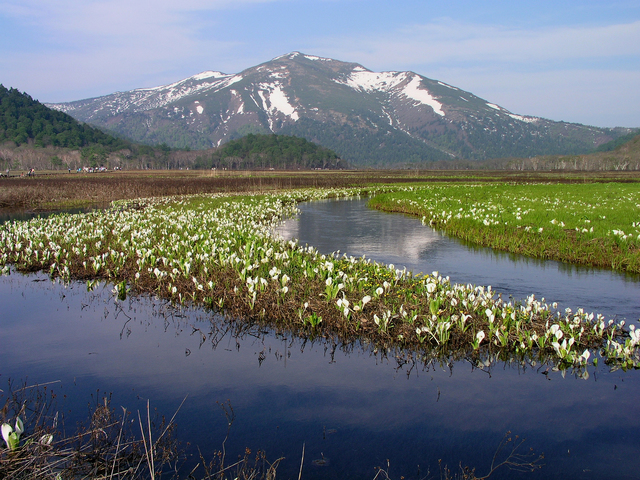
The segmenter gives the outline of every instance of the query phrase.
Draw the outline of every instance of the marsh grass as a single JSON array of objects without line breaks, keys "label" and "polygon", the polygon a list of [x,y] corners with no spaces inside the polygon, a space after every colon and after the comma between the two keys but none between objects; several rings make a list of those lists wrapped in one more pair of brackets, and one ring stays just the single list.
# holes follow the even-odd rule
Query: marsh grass
[{"label": "marsh grass", "polygon": [[[89,403],[88,417],[73,434],[65,434],[64,418],[56,409],[56,397],[49,385],[13,385],[10,381],[8,391],[0,390],[0,401],[4,400],[0,414],[0,422],[13,421],[19,414],[24,420],[25,430],[18,448],[12,451],[0,446],[0,478],[14,479],[75,480],[133,480],[169,478],[228,480],[275,480],[278,468],[284,457],[269,461],[264,451],[253,452],[248,448],[230,460],[224,446],[236,417],[229,402],[220,405],[227,420],[228,428],[220,450],[207,459],[200,451],[197,464],[188,470],[183,467],[185,457],[175,436],[177,426],[175,422],[180,407],[169,420],[152,413],[148,402],[145,412],[116,411],[111,406],[110,395],[96,394]],[[508,431],[498,445],[486,475],[478,476],[475,469],[461,464],[454,472],[439,460],[437,473],[432,475],[429,470],[420,478],[447,480],[481,480],[490,478],[497,470],[508,469],[521,472],[530,472],[542,468],[544,456],[523,448],[524,440]],[[392,479],[389,461],[385,467],[377,467],[373,480]],[[303,446],[298,479],[304,478],[305,455]],[[50,435],[53,441],[43,441]]]},{"label": "marsh grass", "polygon": [[[6,422],[19,416],[24,420],[25,430],[19,446],[14,452],[0,447],[0,477],[15,479],[132,479],[155,478],[162,472],[174,470],[179,454],[174,434],[175,424],[147,411],[144,425],[146,429],[142,436],[136,434],[137,423],[132,423],[133,415],[125,410],[119,414],[110,406],[109,396],[95,397],[90,407],[88,418],[73,434],[65,435],[64,417],[55,409],[56,403],[54,391],[46,385],[13,385],[10,381],[8,391],[0,395],[5,399],[0,413],[1,421]],[[42,442],[49,435],[53,436],[51,442]],[[153,469],[148,468],[153,463]]]},{"label": "marsh grass", "polygon": [[3,179],[0,185],[0,209],[26,208],[43,210],[102,205],[117,200],[167,196],[217,193],[262,192],[271,192],[284,189],[316,187],[321,188],[334,188],[373,184],[383,182],[401,182],[416,181],[415,177],[396,172],[267,172],[263,171],[249,172],[202,172],[164,171],[144,172],[136,171],[99,174],[70,174],[38,175],[32,178],[17,178]]},{"label": "marsh grass", "polygon": [[[274,480],[280,459],[270,463],[262,450],[254,454],[247,449],[233,461],[226,459],[224,445],[207,460],[200,454],[200,462],[188,472],[181,470],[185,457],[176,438],[176,418],[180,407],[169,420],[150,409],[148,401],[146,411],[131,412],[122,407],[121,411],[111,408],[110,395],[95,394],[89,403],[87,416],[74,433],[67,434],[63,416],[56,410],[57,402],[52,385],[14,385],[10,380],[7,391],[0,390],[0,399],[3,403],[0,412],[0,422],[9,422],[19,416],[24,420],[25,430],[18,448],[12,452],[0,445],[0,478],[20,480],[42,479],[59,480],[125,480],[172,478],[196,478],[222,480]],[[50,442],[42,442],[49,434],[54,439]]]},{"label": "marsh grass", "polygon": [[423,222],[447,233],[471,243],[536,258],[551,259],[570,263],[604,268],[631,273],[640,273],[640,187],[635,184],[612,183],[578,184],[470,184],[464,185],[439,185],[377,196],[370,201],[371,207],[390,212],[402,212],[423,217]]}]

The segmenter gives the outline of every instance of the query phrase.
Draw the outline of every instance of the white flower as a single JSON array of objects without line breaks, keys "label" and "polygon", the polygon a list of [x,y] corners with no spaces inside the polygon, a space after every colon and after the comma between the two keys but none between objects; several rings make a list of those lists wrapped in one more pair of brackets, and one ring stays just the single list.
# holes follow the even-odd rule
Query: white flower
[{"label": "white flower", "polygon": [[18,416],[15,423],[15,430],[7,423],[3,423],[1,429],[2,436],[9,450],[15,450],[19,446],[19,442],[20,436],[24,431],[24,426],[22,421]]},{"label": "white flower", "polygon": [[7,423],[3,423],[1,428],[2,436],[6,443],[8,448],[12,448],[10,447],[9,438],[10,434],[13,432],[13,428]]},{"label": "white flower", "polygon": [[17,432],[19,436],[20,435],[24,432],[24,426],[23,421],[18,417],[16,418],[15,428],[16,434]]}]

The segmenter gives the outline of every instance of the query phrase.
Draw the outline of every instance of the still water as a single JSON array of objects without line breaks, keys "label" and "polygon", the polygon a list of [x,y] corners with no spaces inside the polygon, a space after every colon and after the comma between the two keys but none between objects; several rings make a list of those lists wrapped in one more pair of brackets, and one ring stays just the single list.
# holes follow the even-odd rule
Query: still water
[{"label": "still water", "polygon": [[[640,478],[640,416],[637,411],[640,388],[637,372],[609,372],[605,366],[590,367],[588,381],[538,367],[497,364],[483,371],[464,361],[448,366],[403,364],[357,346],[346,348],[318,341],[313,343],[256,328],[237,336],[224,320],[199,309],[178,309],[152,298],[132,298],[116,302],[110,286],[102,285],[90,293],[83,283],[51,283],[44,274],[0,277],[0,380],[3,391],[9,378],[35,383],[58,381],[60,409],[70,430],[78,419],[86,418],[87,404],[104,393],[113,393],[111,406],[143,411],[147,402],[169,417],[188,396],[177,417],[179,439],[191,442],[186,465],[193,465],[196,444],[205,456],[222,447],[227,422],[217,402],[230,401],[236,415],[226,447],[230,459],[249,448],[264,449],[271,460],[284,456],[277,477],[297,479],[304,443],[305,451],[302,479],[373,479],[376,467],[390,467],[391,478],[439,478],[438,459],[455,470],[459,463],[475,467],[477,475],[487,474],[496,447],[507,430],[527,439],[523,448],[546,454],[543,469],[532,474],[498,470],[491,478]],[[451,242],[412,218],[369,211],[361,201],[304,204],[300,219],[287,222],[281,231],[328,252],[337,250],[423,271],[438,270],[457,282],[490,284],[515,297],[532,293],[565,303],[637,319],[633,305],[640,289],[636,279],[603,272],[573,269],[556,264],[519,260]],[[324,466],[313,464],[318,458],[327,460]]]},{"label": "still water", "polygon": [[504,296],[522,299],[534,293],[538,299],[543,298],[548,302],[557,302],[564,308],[582,308],[628,321],[640,319],[640,277],[549,261],[544,261],[465,244],[422,225],[419,218],[375,211],[367,208],[365,200],[308,202],[300,205],[301,215],[286,221],[279,229],[279,234],[288,239],[297,238],[303,246],[306,242],[324,253],[330,253],[337,250],[358,257],[364,255],[368,258],[400,268],[404,266],[416,273],[438,271],[441,275],[450,277],[452,283],[490,285]]}]

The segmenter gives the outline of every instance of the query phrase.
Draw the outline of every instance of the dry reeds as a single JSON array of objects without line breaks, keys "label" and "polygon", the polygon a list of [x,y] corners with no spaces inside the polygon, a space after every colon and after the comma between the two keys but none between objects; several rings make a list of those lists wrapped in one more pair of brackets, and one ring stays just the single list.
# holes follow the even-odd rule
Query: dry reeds
[{"label": "dry reeds", "polygon": [[96,174],[38,174],[34,177],[16,177],[14,171],[11,178],[0,180],[0,209],[37,209],[42,210],[105,205],[114,200],[193,194],[245,192],[271,192],[284,189],[316,187],[321,188],[336,188],[395,183],[459,182],[474,179],[478,181],[499,181],[518,182],[547,181],[563,183],[606,181],[639,181],[640,172],[582,172],[578,174],[539,172],[532,173],[497,171],[450,171],[408,170],[402,171],[301,171],[289,172],[275,171],[136,171]]}]

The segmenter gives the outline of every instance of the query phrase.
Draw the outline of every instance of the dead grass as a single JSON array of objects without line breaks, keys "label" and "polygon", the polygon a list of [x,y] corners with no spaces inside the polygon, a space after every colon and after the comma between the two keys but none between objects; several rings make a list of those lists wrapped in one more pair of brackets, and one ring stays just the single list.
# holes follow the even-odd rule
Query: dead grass
[{"label": "dead grass", "polygon": [[0,211],[16,209],[45,210],[92,206],[102,206],[116,200],[175,195],[261,191],[266,192],[285,189],[314,187],[323,188],[351,187],[387,183],[424,183],[448,181],[463,182],[468,180],[514,182],[521,183],[547,181],[557,183],[582,183],[614,181],[621,182],[640,182],[640,172],[585,172],[573,173],[496,171],[482,170],[466,171],[408,170],[398,171],[376,170],[346,171],[189,171],[159,170],[155,171],[129,171],[87,174],[51,172],[40,172],[34,177],[19,177],[12,171],[9,178],[0,179]]}]

